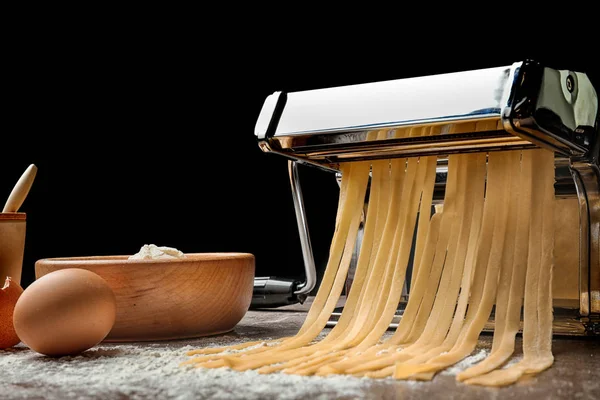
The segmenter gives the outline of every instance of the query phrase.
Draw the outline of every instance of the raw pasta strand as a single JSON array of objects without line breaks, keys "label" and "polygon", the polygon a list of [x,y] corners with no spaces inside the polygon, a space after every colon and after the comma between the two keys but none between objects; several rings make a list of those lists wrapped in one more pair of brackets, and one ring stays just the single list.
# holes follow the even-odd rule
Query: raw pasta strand
[{"label": "raw pasta strand", "polygon": [[[431,219],[428,234],[426,240],[426,245],[422,261],[422,263],[426,263],[431,264],[436,243],[439,232],[439,229],[442,213],[435,213]],[[346,372],[352,374],[367,371],[380,369],[394,362],[395,358],[394,357],[400,353],[388,352],[376,358],[369,362],[355,365],[354,367],[348,369]],[[419,271],[419,277],[428,276],[428,272],[423,267]],[[382,349],[386,349],[386,345],[379,348]]]},{"label": "raw pasta strand", "polygon": [[459,240],[459,233],[462,225],[460,217],[464,207],[464,202],[467,168],[466,159],[458,156],[456,160],[458,170],[458,174],[456,196],[456,207],[454,212],[448,214],[444,211],[442,218],[451,218],[447,222],[450,229],[447,231],[449,235],[447,248],[442,251],[443,257],[439,257],[442,262],[442,274],[436,294],[432,294],[434,302],[423,331],[428,333],[420,336],[415,342],[402,351],[407,352],[421,354],[430,347],[440,344],[447,331],[448,327],[446,323],[447,317],[442,312],[445,306],[445,302],[450,292],[455,263],[454,263]]},{"label": "raw pasta strand", "polygon": [[[369,336],[358,346],[353,351],[353,353],[364,353],[360,355],[329,366],[320,371],[319,375],[324,375],[330,373],[338,373],[348,368],[351,368],[358,364],[370,361],[372,357],[373,352],[377,347],[368,348],[375,344],[377,339],[381,336],[389,324],[399,300],[400,290],[400,286],[395,286],[395,290],[386,294],[387,298],[386,310],[383,315],[378,324],[378,329],[369,333]],[[459,196],[464,195],[460,190],[456,190],[453,185],[458,180],[457,175],[455,172],[449,182],[452,182],[448,192],[452,197],[456,192]],[[406,267],[407,258],[405,258],[399,265],[400,269],[395,272],[400,273],[396,277],[398,284],[403,280]],[[408,243],[404,243],[404,248],[400,254],[404,253],[407,257],[410,250]],[[447,232],[446,240],[450,234],[452,224],[446,221]],[[405,232],[412,232],[414,225],[405,226]],[[458,162],[459,158],[451,157],[450,164]],[[453,204],[455,199],[447,199],[449,204]],[[416,198],[413,202],[415,208],[413,212],[416,212]],[[443,261],[440,256],[440,270]],[[444,246],[441,251],[447,251]],[[452,211],[453,207],[447,207]],[[463,165],[464,172],[467,172]],[[398,356],[405,356],[407,353]],[[406,233],[405,237],[409,236]]]},{"label": "raw pasta strand", "polygon": [[[216,368],[223,366],[223,361],[227,365],[235,363],[237,358],[251,360],[252,356],[256,356],[267,351],[271,352],[277,349],[284,349],[296,346],[303,341],[309,342],[321,331],[325,324],[323,315],[329,316],[338,298],[333,293],[341,291],[351,256],[359,220],[358,208],[360,209],[364,197],[370,164],[358,162],[342,166],[343,175],[342,180],[342,190],[340,195],[344,197],[343,211],[340,215],[339,227],[334,234],[331,253],[327,270],[318,293],[327,292],[319,298],[324,300],[324,304],[313,304],[310,311],[319,312],[320,320],[309,322],[305,321],[304,326],[309,326],[313,329],[307,328],[293,337],[285,340],[281,343],[272,347],[263,347],[236,354],[216,357],[217,361],[212,361],[207,363],[202,360],[200,366]],[[346,240],[340,246],[341,236]],[[346,185],[343,184],[344,178],[350,182]],[[314,322],[323,325],[314,327]],[[319,293],[315,300],[315,303],[319,297]]]},{"label": "raw pasta strand", "polygon": [[490,314],[495,298],[501,258],[506,229],[506,223],[508,215],[508,201],[507,194],[510,181],[510,175],[502,173],[511,160],[510,154],[503,152],[497,153],[490,153],[488,165],[488,182],[489,188],[486,198],[498,198],[498,207],[493,211],[495,214],[492,241],[489,254],[481,254],[477,261],[479,267],[483,264],[482,259],[488,259],[481,302],[472,321],[467,327],[461,343],[457,343],[454,349],[446,354],[437,357],[422,365],[409,365],[397,364],[394,376],[398,379],[405,378],[420,372],[434,372],[453,364],[470,354],[476,346],[477,339]]},{"label": "raw pasta strand", "polygon": [[[514,351],[516,335],[519,329],[523,292],[524,294],[525,275],[527,268],[528,243],[529,239],[529,217],[531,213],[532,172],[533,167],[531,150],[522,153],[520,185],[519,189],[520,193],[519,204],[517,212],[517,224],[514,242],[515,247],[507,308],[505,318],[505,327],[499,346],[485,360],[457,375],[457,380],[462,381],[489,372],[505,363]],[[494,340],[500,332],[494,331]]]},{"label": "raw pasta strand", "polygon": [[[351,163],[351,169],[358,169],[358,179],[352,180],[348,190],[348,197],[349,207],[346,203],[344,212],[354,216],[352,219],[352,225],[349,229],[348,237],[343,250],[344,256],[339,264],[330,293],[326,300],[325,304],[316,320],[308,329],[283,343],[270,349],[270,354],[300,347],[308,343],[312,340],[321,332],[333,310],[343,287],[355,241],[358,228],[359,219],[366,188],[370,166],[368,163]],[[261,354],[259,359],[237,359],[229,356],[225,357],[226,361],[235,369],[242,370],[255,368],[273,363],[270,357]]]},{"label": "raw pasta strand", "polygon": [[[406,168],[406,176],[403,185],[398,214],[397,223],[388,226],[390,236],[384,235],[386,241],[393,237],[391,252],[387,251],[388,247],[382,247],[383,253],[378,255],[378,261],[387,261],[385,265],[385,275],[376,293],[380,293],[379,296],[372,296],[367,305],[361,312],[368,311],[366,322],[359,314],[358,319],[360,323],[355,324],[353,329],[345,337],[340,339],[331,349],[337,352],[359,345],[351,350],[352,353],[358,352],[376,342],[387,328],[394,314],[402,289],[406,267],[420,199],[427,166],[419,163],[417,159],[410,159]],[[312,360],[313,365],[312,369],[304,368],[303,373],[318,370],[319,360]],[[404,260],[397,261],[397,257],[405,256]],[[411,130],[411,135],[416,134],[415,130]],[[330,358],[331,355],[325,355],[324,358]],[[372,289],[366,292],[373,293]]]},{"label": "raw pasta strand", "polygon": [[[364,234],[356,268],[354,279],[346,302],[343,309],[348,311],[343,313],[338,322],[329,334],[321,343],[326,343],[333,340],[345,331],[351,322],[355,314],[355,310],[365,293],[365,285],[372,270],[369,265],[374,261],[375,255],[379,246],[381,236],[386,218],[390,200],[389,197],[389,160],[375,161],[372,166],[372,180],[369,203],[373,205],[367,209],[367,214],[365,219]],[[380,131],[377,137],[379,139],[384,139],[388,131]]]},{"label": "raw pasta strand", "polygon": [[[417,275],[425,245],[425,241],[429,228],[431,217],[431,209],[436,176],[437,158],[436,156],[431,156],[427,157],[421,157],[419,162],[427,165],[427,169],[425,178],[425,182],[422,190],[421,201],[419,211],[419,220],[417,230],[417,235],[415,245],[415,251],[412,274],[413,278]],[[434,134],[437,127],[433,128],[428,128],[423,132],[425,136],[428,136]]]},{"label": "raw pasta strand", "polygon": [[[206,368],[228,367],[237,370],[257,369],[261,373],[278,372],[301,375],[349,374],[378,378],[393,376],[398,379],[429,380],[439,371],[463,359],[474,350],[479,336],[495,305],[495,329],[492,351],[486,359],[458,375],[457,380],[470,384],[496,386],[514,383],[523,375],[538,373],[552,365],[552,278],[554,243],[554,198],[554,154],[546,149],[450,155],[443,210],[436,205],[436,213],[430,218],[437,163],[436,156],[341,164],[342,182],[335,229],[322,285],[302,327],[295,336],[274,341],[245,343],[228,347],[193,351],[188,355],[201,355],[184,363]],[[337,324],[322,340],[318,340],[344,288],[363,212],[364,232],[353,280],[343,312]],[[414,253],[410,295],[399,326],[389,339],[381,341],[400,302],[413,243]],[[499,369],[513,354],[520,324],[522,303],[524,307],[523,326],[523,360],[509,368]],[[452,125],[448,133],[468,132],[493,129],[497,121]],[[440,134],[438,129],[411,128],[392,131],[395,137]],[[367,134],[370,140],[389,138],[390,132],[383,130]],[[369,203],[365,211],[364,198],[371,171]]]},{"label": "raw pasta strand", "polygon": [[[401,198],[404,187],[405,179],[406,159],[392,160],[392,168],[390,178],[392,182],[391,192],[392,198],[389,203],[388,217],[385,224],[382,234],[381,247],[388,249],[391,245],[394,235],[396,222],[399,217],[399,211],[396,205]],[[360,333],[360,329],[356,329],[364,326],[373,315],[374,300],[372,295],[367,302],[361,301],[355,316],[352,320],[352,325],[350,331],[343,334],[345,338]],[[387,264],[387,258],[380,255],[375,258],[369,278],[363,293],[377,293],[383,278],[384,278]],[[285,359],[289,356],[289,359],[312,354],[326,343],[327,339],[308,348],[302,349],[292,355],[280,355],[280,358]],[[293,366],[297,362],[292,362],[287,366]],[[324,354],[318,353],[317,358]],[[388,275],[391,272],[387,270]],[[302,361],[312,360],[306,359]]]},{"label": "raw pasta strand", "polygon": [[[413,283],[410,295],[409,300],[399,325],[394,334],[395,339],[389,341],[388,344],[396,344],[401,343],[410,332],[413,325],[412,321],[418,310],[422,299],[428,285],[431,281],[430,278],[431,270],[436,252],[438,239],[439,230],[439,224],[435,231],[435,235],[425,240],[426,244],[423,251],[424,255],[418,258],[420,266],[413,273]],[[435,182],[435,171],[437,164],[437,158],[427,157],[428,169],[426,176],[426,184],[432,187]],[[434,189],[423,191],[422,196],[432,196]],[[424,202],[422,198],[421,204],[431,204],[431,200]],[[420,213],[428,212],[422,206]],[[441,214],[438,214],[438,220],[441,220]]]},{"label": "raw pasta strand", "polygon": [[408,262],[412,240],[412,235],[414,231],[422,187],[427,169],[427,165],[418,164],[417,169],[417,173],[407,200],[407,205],[401,227],[398,243],[398,251],[392,257],[392,266],[394,270],[392,286],[392,290],[386,298],[383,309],[375,315],[380,316],[376,326],[369,333],[357,348],[357,352],[365,350],[376,342],[387,329],[394,315],[399,302]]},{"label": "raw pasta strand", "polygon": [[[351,350],[351,355],[365,351],[375,344],[388,327],[394,315],[399,301],[407,265],[409,252],[415,225],[422,185],[428,165],[419,165],[417,177],[412,183],[408,201],[402,209],[404,214],[409,210],[409,217],[403,219],[396,229],[395,242],[398,249],[390,255],[385,255],[390,261],[389,267],[392,274],[388,276],[391,282],[391,286],[386,287],[379,296],[379,308],[373,315],[380,316],[374,328],[362,329],[368,335],[363,334],[351,343],[355,348]],[[352,361],[346,361],[330,365],[318,374],[322,375],[340,372],[355,362],[353,358]]]},{"label": "raw pasta strand", "polygon": [[[498,294],[496,304],[497,309],[500,308],[505,309],[508,298],[508,286],[502,284],[507,280],[509,284],[512,271],[514,241],[512,239],[515,235],[516,225],[517,221],[515,213],[510,213],[506,230],[506,239],[502,251],[502,264],[500,268],[500,274]],[[513,153],[507,167],[510,172],[511,179],[510,198],[507,205],[509,210],[516,209],[519,197],[519,193],[518,189],[521,182],[519,179],[520,166],[518,157]],[[458,330],[454,330],[447,338],[445,345],[440,347],[438,354],[449,349],[455,342],[458,334]],[[502,337],[503,325],[503,321],[499,321],[498,325],[498,332],[495,332],[494,341],[497,342]],[[464,310],[459,315],[458,308],[454,321],[456,324],[453,328],[458,328],[461,324]],[[504,302],[504,304],[498,302],[500,301]]]},{"label": "raw pasta strand", "polygon": [[[440,313],[431,315],[436,320],[446,319],[436,330],[437,337],[422,349],[428,351],[411,360],[410,364],[426,361],[433,357],[450,350],[458,338],[466,307],[466,295],[469,291],[468,279],[463,279],[468,246],[470,242],[470,236],[473,219],[466,216],[475,208],[481,208],[483,201],[483,180],[477,180],[478,177],[483,178],[480,168],[483,160],[481,155],[470,155],[465,158],[468,163],[466,167],[471,173],[467,180],[466,199],[462,210],[461,225],[459,232],[459,239],[454,264],[451,271],[449,290],[438,299]],[[462,297],[458,293],[462,283],[463,288]],[[467,276],[470,276],[469,266],[467,268]],[[479,221],[475,221],[476,226]]]},{"label": "raw pasta strand", "polygon": [[[444,338],[452,315],[452,299],[456,300],[465,262],[466,252],[471,230],[471,226],[474,218],[464,218],[459,231],[460,237],[453,267],[444,266],[445,270],[443,280],[452,281],[446,294],[441,294],[436,300],[437,313],[431,315],[428,323],[432,329],[425,328],[425,332],[433,331],[431,334],[421,336],[417,342],[399,352],[395,352],[390,355],[349,370],[349,372],[355,373],[388,366],[395,361],[407,360],[411,363],[424,361],[435,355],[447,350],[451,347],[455,339]],[[464,175],[462,179],[462,185],[467,185],[466,189],[459,189],[464,193],[465,199],[458,199],[459,203],[463,203],[459,214],[465,215],[483,208],[483,187],[485,175],[485,155],[468,155],[463,161],[462,171]],[[367,373],[368,376],[382,377],[393,374],[393,369],[384,368],[385,370]],[[441,315],[449,314],[445,321],[436,326],[435,322]],[[437,335],[437,339],[430,336]],[[442,301],[447,298],[451,300]],[[446,307],[446,311],[441,310]]]},{"label": "raw pasta strand", "polygon": [[[355,349],[354,352],[365,352],[360,356],[351,358],[343,362],[328,366],[321,373],[329,372],[330,373],[342,371],[347,368],[351,368],[358,364],[369,362],[372,358],[373,350],[378,347],[368,348],[376,343],[374,339],[378,339],[389,324],[389,313],[394,311],[399,299],[399,293],[397,290],[389,295],[388,300],[388,310],[381,319],[378,330],[370,333],[368,339]],[[464,162],[460,168],[451,167],[448,171],[454,171],[449,178],[449,187],[447,191],[446,202],[448,206],[446,211],[456,218],[456,212],[453,212],[455,203],[462,205],[462,200],[465,194],[463,190],[455,188],[455,184],[461,186],[458,182],[459,176],[464,185],[466,178],[466,164]],[[457,235],[452,234],[456,229],[453,221],[446,220],[446,231],[444,243],[448,243],[449,238]],[[446,246],[439,247],[438,260],[438,269],[441,271],[445,258],[446,250]],[[394,354],[386,359],[392,361],[398,358],[407,357],[411,357],[407,351],[400,354]],[[459,156],[452,156],[449,161],[450,166],[456,164],[461,165]],[[454,248],[456,244],[456,240],[450,240],[449,248]],[[410,248],[402,250],[408,254]],[[408,229],[412,230],[415,226],[409,226]],[[435,324],[431,318],[429,324]],[[403,274],[405,270],[405,268],[399,272]],[[456,201],[453,196],[457,196]],[[439,256],[442,252],[444,256]],[[395,344],[389,340],[390,344]],[[458,174],[455,170],[459,170]]]},{"label": "raw pasta strand", "polygon": [[[415,180],[417,169],[417,159],[410,159],[406,168],[406,176],[402,185],[402,189],[398,194],[398,200],[390,202],[391,208],[388,215],[394,215],[394,219],[389,219],[390,224],[386,226],[386,234],[384,236],[376,258],[376,265],[380,265],[382,269],[386,271],[376,288],[373,286],[370,287],[376,290],[367,290],[367,298],[372,298],[371,307],[364,307],[358,317],[359,321],[348,335],[348,344],[346,341],[336,344],[335,348],[340,349],[344,348],[356,341],[361,334],[369,331],[363,327],[365,323],[372,326],[382,309],[392,284],[394,272],[394,262],[399,250],[399,244],[401,240],[403,223],[406,215],[409,199],[409,194]],[[396,168],[402,168],[401,165]]]},{"label": "raw pasta strand", "polygon": [[[394,248],[393,244],[396,239],[398,228],[406,212],[404,204],[409,200],[405,198],[413,187],[416,173],[417,160],[413,159],[406,165],[407,159],[392,160],[392,170],[391,174],[392,186],[392,197],[389,204],[388,218],[385,225],[378,250],[368,284],[365,288],[365,294],[372,293],[387,293],[381,289],[381,285],[386,285],[393,271],[390,267],[389,249]],[[345,343],[352,340],[363,331],[369,331],[364,327],[370,325],[377,312],[372,312],[382,300],[371,295],[365,304],[364,298],[353,325],[353,329],[346,335],[344,339],[337,343],[334,349],[342,349],[346,347]],[[401,137],[407,133],[402,131],[396,133],[396,137]],[[414,136],[414,129],[408,133]]]},{"label": "raw pasta strand", "polygon": [[552,320],[552,303],[551,288],[553,261],[553,218],[546,218],[553,212],[554,196],[554,162],[553,153],[546,150],[533,150],[533,162],[539,172],[533,180],[532,201],[532,207],[530,223],[529,252],[527,267],[524,304],[523,349],[524,357],[522,361],[506,369],[496,370],[483,375],[466,380],[465,383],[492,386],[502,386],[512,384],[525,374],[533,374],[543,371],[552,365],[553,361],[551,350]]},{"label": "raw pasta strand", "polygon": [[446,252],[452,227],[454,224],[456,216],[455,210],[456,206],[455,202],[458,174],[457,161],[460,156],[454,155],[449,157],[448,166],[447,186],[444,201],[444,207],[438,240],[436,245],[435,254],[426,290],[427,295],[423,296],[422,300],[413,323],[407,322],[403,324],[410,324],[407,334],[399,328],[389,341],[390,344],[398,344],[412,343],[418,339],[424,329],[434,303],[436,293],[440,280],[446,256]]},{"label": "raw pasta strand", "polygon": [[[332,242],[328,266],[333,265],[333,261],[341,257],[342,248],[337,244],[341,241],[341,237],[346,237],[347,230],[343,230],[342,218],[349,221],[352,216],[348,207],[344,216],[344,212],[349,183],[355,179],[351,177],[352,169],[352,164],[345,164],[341,166],[342,176],[342,183],[340,188],[340,192],[338,210],[336,218],[336,226]],[[314,320],[322,308],[329,292],[333,283],[333,279],[337,270],[332,267],[327,268],[317,295],[299,332],[303,332]],[[229,350],[238,350],[253,346],[263,342],[249,342],[242,344],[217,348],[198,349],[187,353],[189,355],[206,355],[222,353]],[[205,357],[190,360],[190,362],[203,362],[208,360]]]},{"label": "raw pasta strand", "polygon": [[518,204],[520,196],[519,190],[521,185],[520,174],[520,159],[514,159],[514,165],[508,166],[517,172],[511,182],[510,190],[509,215],[502,259],[502,263],[498,286],[495,309],[495,321],[493,342],[491,352],[493,353],[497,348],[503,337],[506,323],[506,316],[508,305],[508,301],[513,271],[514,253],[514,248],[515,242],[511,239],[516,236],[517,222],[517,213],[512,210],[518,210]]},{"label": "raw pasta strand", "polygon": [[[408,207],[408,203],[411,198],[410,194],[413,190],[418,169],[417,159],[411,159],[406,168],[406,175],[402,183],[402,190],[395,190],[396,195],[400,198],[400,206],[390,210],[389,214],[394,216],[387,225],[382,243],[386,242],[391,244],[380,247],[381,251],[376,258],[375,269],[379,271],[385,269],[383,276],[379,273],[374,273],[370,282],[371,288],[367,287],[366,293],[379,294],[378,296],[369,296],[362,306],[357,317],[357,321],[350,332],[331,347],[332,351],[344,350],[357,344],[368,334],[372,333],[374,324],[378,321],[377,316],[381,315],[383,307],[389,299],[393,278],[395,274],[395,265],[394,260],[400,248],[397,243],[401,240]],[[402,169],[402,165],[393,162],[393,168],[398,172]],[[397,282],[394,290],[397,294],[398,300],[401,289],[401,282],[399,287]],[[401,184],[394,182],[398,189]],[[390,247],[392,249],[391,256],[388,251]],[[393,317],[393,311],[389,319]],[[390,205],[397,203],[393,201]],[[370,289],[377,287],[377,290]],[[421,177],[425,174],[421,172]]]},{"label": "raw pasta strand", "polygon": [[[354,181],[353,175],[357,167],[353,164],[348,165],[341,165],[342,181],[340,196],[340,204],[338,207],[339,212],[337,217],[336,228],[332,242],[331,248],[326,270],[329,274],[325,274],[313,303],[302,326],[299,331],[299,335],[306,331],[318,317],[326,303],[336,275],[337,267],[339,267],[349,229],[349,225],[353,218],[351,207],[346,206],[349,188]],[[346,174],[346,180],[343,179]],[[364,168],[364,164],[360,163]]]},{"label": "raw pasta strand", "polygon": [[[419,307],[417,316],[408,318],[403,317],[396,333],[389,341],[390,344],[403,344],[415,342],[426,327],[426,320],[430,317],[436,291],[435,289],[440,281],[440,275],[446,259],[447,251],[451,258],[450,265],[454,263],[453,259],[456,247],[457,227],[456,221],[461,217],[456,212],[456,204],[462,204],[464,197],[464,189],[460,188],[457,194],[457,184],[455,170],[460,167],[459,160],[464,160],[467,155],[451,155],[448,159],[448,170],[446,190],[444,201],[446,211],[440,238],[438,244],[427,291],[427,295],[418,302]],[[477,125],[473,123],[465,123],[461,124],[452,124],[449,128],[449,133],[461,133],[477,130]],[[405,326],[410,326],[410,332],[406,332]],[[408,308],[412,302],[409,296]],[[452,238],[448,243],[448,234]],[[468,172],[462,171],[463,176]]]},{"label": "raw pasta strand", "polygon": [[[337,324],[329,334],[321,341],[310,348],[314,353],[308,356],[295,358],[287,362],[273,366],[265,366],[258,372],[265,373],[270,373],[278,370],[289,369],[298,365],[303,364],[328,353],[328,351],[320,350],[329,343],[346,334],[351,324],[355,323],[356,309],[362,305],[362,299],[365,295],[367,283],[372,277],[373,270],[371,266],[375,258],[374,254],[377,250],[380,242],[374,238],[381,237],[390,201],[389,196],[389,160],[373,162],[372,171],[372,181],[370,197],[370,205],[368,209],[365,224],[363,241],[356,269],[356,273],[344,311]],[[379,134],[380,139],[385,136],[385,131]]]}]

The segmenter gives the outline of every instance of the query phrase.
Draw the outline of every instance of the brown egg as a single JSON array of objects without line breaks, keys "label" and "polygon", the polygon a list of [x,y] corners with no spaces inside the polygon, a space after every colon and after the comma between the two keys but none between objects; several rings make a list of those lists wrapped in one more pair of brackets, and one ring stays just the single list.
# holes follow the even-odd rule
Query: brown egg
[{"label": "brown egg", "polygon": [[51,356],[73,355],[84,351],[94,346],[103,340],[111,330],[115,321],[116,311],[116,300],[113,292],[104,279],[92,272],[82,269],[71,268],[56,271],[42,277],[27,287],[20,297],[15,307],[13,321],[16,332],[22,342],[36,352]]}]

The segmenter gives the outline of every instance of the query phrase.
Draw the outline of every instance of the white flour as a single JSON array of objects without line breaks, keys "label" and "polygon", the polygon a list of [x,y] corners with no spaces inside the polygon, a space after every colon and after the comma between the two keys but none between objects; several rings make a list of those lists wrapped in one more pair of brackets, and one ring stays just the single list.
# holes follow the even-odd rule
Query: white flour
[{"label": "white flour", "polygon": [[142,246],[139,252],[133,255],[128,258],[130,260],[141,260],[164,259],[174,259],[185,258],[184,253],[174,248],[162,246],[160,247],[153,244]]},{"label": "white flour", "polygon": [[385,385],[366,378],[357,378],[345,376],[324,377],[305,377],[283,374],[261,375],[254,371],[238,372],[225,369],[196,369],[192,367],[179,367],[180,362],[190,359],[184,352],[195,348],[189,346],[175,349],[160,345],[147,345],[143,348],[132,345],[101,345],[78,356],[53,359],[39,355],[23,347],[0,351],[0,398],[13,398],[76,399],[85,398],[100,399],[141,398],[176,399],[298,399],[331,398],[343,399],[364,398],[381,398],[386,389]]},{"label": "white flour", "polygon": [[488,350],[483,349],[479,351],[479,352],[467,357],[456,364],[448,368],[441,372],[442,375],[456,375],[461,372],[473,366],[481,361],[486,358],[489,354]]},{"label": "white flour", "polygon": [[[178,366],[181,362],[191,359],[184,353],[195,348],[191,346],[174,348],[164,344],[148,344],[141,346],[128,344],[112,345],[101,345],[78,356],[54,359],[38,355],[23,346],[0,352],[0,398],[90,399],[143,399],[147,398],[164,399],[344,399],[366,398],[370,399],[395,398],[399,391],[413,390],[435,382],[380,380],[343,376],[317,377],[304,377],[280,373],[261,375],[254,371],[238,372],[227,369],[200,369]],[[442,373],[454,375],[481,360],[488,354],[484,349]]]}]

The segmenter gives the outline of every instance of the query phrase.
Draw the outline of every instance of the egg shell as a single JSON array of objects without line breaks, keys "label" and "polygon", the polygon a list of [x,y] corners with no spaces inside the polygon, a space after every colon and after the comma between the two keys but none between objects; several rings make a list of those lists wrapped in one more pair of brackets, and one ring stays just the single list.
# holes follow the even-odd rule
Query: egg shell
[{"label": "egg shell", "polygon": [[0,290],[0,350],[14,346],[20,342],[20,340],[15,331],[13,324],[13,318],[14,308],[18,299],[23,292],[22,288],[18,282],[13,281],[11,277],[7,277],[3,286]]},{"label": "egg shell", "polygon": [[103,278],[93,272],[81,269],[72,268],[53,272],[42,277],[26,288],[15,305],[13,320],[15,329],[21,341],[36,352],[50,356],[74,355],[89,349],[102,341],[108,334],[114,325],[116,314],[116,299],[112,290]]}]

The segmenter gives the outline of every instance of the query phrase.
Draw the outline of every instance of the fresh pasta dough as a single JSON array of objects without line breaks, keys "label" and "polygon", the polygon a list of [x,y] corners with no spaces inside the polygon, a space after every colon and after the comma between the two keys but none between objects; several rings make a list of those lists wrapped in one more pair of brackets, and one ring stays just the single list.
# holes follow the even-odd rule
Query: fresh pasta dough
[{"label": "fresh pasta dough", "polygon": [[[240,371],[254,369],[261,373],[279,372],[303,375],[345,374],[375,378],[392,377],[397,379],[430,380],[440,371],[470,355],[476,347],[479,336],[494,309],[495,328],[492,349],[487,359],[457,375],[457,380],[474,385],[501,386],[516,382],[522,375],[539,373],[552,365],[552,278],[554,241],[553,211],[554,203],[554,155],[549,150],[531,150],[449,155],[444,203],[432,214],[432,201],[437,162],[435,156],[341,163],[342,178],[336,223],[327,266],[321,285],[303,325],[295,336],[263,343],[255,342],[220,348],[197,349],[188,353],[192,358],[185,362],[203,368],[227,367]],[[343,312],[337,324],[322,340],[318,340],[341,294],[354,250],[369,178],[371,182],[363,236],[354,277]],[[416,229],[410,295],[402,318],[393,336],[383,339],[400,301]],[[368,140],[440,134],[439,128],[411,128],[369,133]],[[505,369],[500,369],[513,355],[523,307],[523,360]],[[452,125],[447,134],[493,129],[497,121]]]}]

